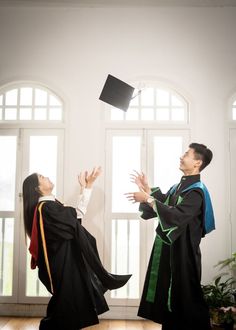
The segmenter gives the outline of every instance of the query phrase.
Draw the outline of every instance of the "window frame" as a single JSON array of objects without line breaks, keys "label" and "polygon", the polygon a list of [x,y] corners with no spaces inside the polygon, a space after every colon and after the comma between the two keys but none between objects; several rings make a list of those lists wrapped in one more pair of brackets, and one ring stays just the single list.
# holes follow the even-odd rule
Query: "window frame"
[{"label": "window frame", "polygon": [[0,303],[9,303],[17,301],[17,295],[19,282],[18,277],[19,273],[18,272],[20,262],[19,261],[19,247],[20,241],[18,233],[19,231],[19,221],[17,221],[17,213],[19,209],[19,200],[18,196],[20,181],[16,179],[20,177],[20,171],[18,165],[17,167],[17,162],[19,162],[20,155],[18,146],[19,144],[19,139],[20,133],[19,129],[0,129],[0,136],[16,136],[17,141],[16,156],[16,161],[15,184],[15,207],[14,211],[0,211],[1,217],[10,217],[14,218],[14,223],[13,258],[13,267],[12,290],[12,296],[0,296]]},{"label": "window frame", "polygon": [[[182,99],[185,116],[185,121],[174,120],[168,119],[170,120],[160,120],[156,119],[156,115],[154,112],[154,119],[150,120],[141,120],[143,119],[135,120],[125,120],[126,113],[124,110],[123,115],[123,120],[112,120],[110,115],[112,107],[109,105],[103,105],[106,109],[104,119],[107,124],[111,123],[116,124],[131,125],[129,124],[142,125],[154,124],[162,127],[169,126],[178,127],[182,125],[184,126],[189,125],[190,121],[189,108],[189,103],[186,97],[182,94],[176,91],[178,90],[172,87],[168,84],[161,82],[156,82],[145,80],[141,83],[137,81],[130,82],[131,85],[135,87],[134,96],[133,98],[139,98],[142,94],[142,90],[145,90],[145,88],[151,88],[163,90],[167,91],[169,93],[169,97],[173,96],[181,100]],[[173,107],[171,101],[170,102],[169,106],[160,106],[156,104],[154,105],[155,111],[159,108],[166,108],[170,109],[169,118],[173,117],[171,112],[172,108],[179,108],[179,106]],[[130,109],[134,108],[138,108],[139,112],[139,118],[141,113],[142,108],[149,108],[153,106],[142,106],[139,101],[137,106],[132,106],[132,101],[131,99]],[[141,91],[141,93],[138,92]]]},{"label": "window frame", "polygon": [[[5,85],[1,87],[0,88],[0,95],[4,94],[3,95],[3,100],[5,97],[5,93],[6,93],[12,90],[17,89],[29,87],[35,90],[35,89],[39,89],[47,93],[47,100],[49,95],[51,95],[57,98],[61,103],[62,112],[62,116],[61,120],[50,120],[48,117],[49,116],[48,111],[49,107],[48,100],[47,101],[47,105],[45,106],[38,106],[39,108],[42,107],[47,108],[47,117],[45,120],[37,120],[33,119],[27,120],[20,120],[19,117],[19,112],[17,112],[17,119],[15,120],[6,120],[0,119],[0,127],[3,125],[11,125],[9,126],[16,125],[25,126],[36,125],[34,126],[43,125],[57,125],[64,124],[65,122],[65,105],[61,97],[55,92],[51,89],[44,85],[33,81],[17,81]],[[15,107],[19,110],[20,106],[19,99],[19,92],[18,94],[17,100],[17,104]],[[0,105],[0,108],[2,108],[4,113],[5,108],[4,107]],[[31,105],[27,105],[28,108]],[[35,107],[32,104],[32,108]]]},{"label": "window frame", "polygon": [[233,105],[236,101],[236,92],[229,97],[227,107],[227,111],[225,111],[226,123],[225,138],[227,142],[227,146],[225,151],[226,163],[228,164],[227,169],[227,202],[229,227],[228,232],[228,237],[230,244],[229,252],[232,253],[234,252],[234,246],[235,244],[233,238],[234,220],[233,216],[235,212],[233,208],[234,205],[233,200],[233,194],[232,181],[235,175],[232,169],[234,162],[234,157],[233,153],[234,149],[234,144],[233,137],[235,136],[236,128],[236,120],[233,119],[233,108],[236,108],[236,104],[234,107]]},{"label": "window frame", "polygon": [[236,104],[234,106],[234,103],[236,103],[236,94],[235,92],[229,99],[228,102],[228,107],[227,107],[228,109],[226,113],[227,113],[227,119],[226,119],[228,123],[229,128],[231,127],[235,127],[236,123],[236,119],[233,119],[233,110],[234,108],[236,112]]},{"label": "window frame", "polygon": [[[39,130],[31,129],[25,129],[23,136],[22,143],[26,144],[31,136],[46,136],[55,135],[58,137],[57,170],[57,196],[59,200],[63,200],[63,166],[60,165],[64,163],[63,159],[64,131],[60,129],[37,129]],[[30,296],[26,296],[26,268],[27,252],[22,248],[21,248],[19,257],[21,261],[19,268],[19,282],[21,283],[21,287],[18,290],[19,302],[24,303],[32,303],[36,304],[47,303],[49,298],[47,297]],[[25,152],[22,156],[22,168],[23,180],[28,174],[28,167],[29,163],[27,157],[27,151],[29,149],[27,145]],[[29,246],[26,247],[25,242],[25,238],[23,222],[23,217],[21,217],[20,234],[20,246],[23,247],[24,245],[27,251]],[[34,271],[39,272],[36,268]]]},{"label": "window frame", "polygon": [[[139,219],[138,212],[129,213],[123,212],[112,212],[111,208],[112,200],[112,187],[110,183],[112,176],[112,136],[141,136],[141,168],[145,173],[149,173],[150,184],[153,180],[152,173],[154,173],[153,166],[153,159],[148,155],[153,153],[153,143],[150,143],[154,136],[179,136],[183,137],[183,149],[187,147],[190,140],[190,129],[179,129],[171,130],[173,129],[159,130],[154,127],[146,129],[123,129],[123,127],[119,129],[109,128],[105,129],[106,135],[105,141],[106,149],[106,156],[105,167],[106,175],[105,190],[106,194],[104,219],[105,223],[105,249],[106,253],[104,253],[105,259],[105,264],[108,270],[111,270],[111,249],[106,247],[112,247],[111,226],[111,219],[123,219],[128,220]],[[139,248],[140,258],[139,281],[140,297],[136,299],[124,298],[112,298],[109,294],[107,298],[108,303],[114,306],[128,306],[137,307],[140,300],[148,262],[153,244],[153,238],[155,225],[155,219],[147,221],[140,221],[140,244]],[[145,249],[141,248],[145,245]]]},{"label": "window frame", "polygon": [[[111,217],[111,213],[108,206],[111,205],[111,191],[108,189],[109,185],[109,179],[111,176],[111,167],[109,165],[111,154],[108,154],[110,142],[107,142],[107,132],[111,132],[120,131],[120,134],[126,134],[130,131],[135,131],[140,130],[145,135],[147,131],[152,132],[158,131],[160,134],[164,134],[168,132],[173,135],[183,131],[186,139],[185,144],[186,148],[191,139],[190,105],[190,98],[185,92],[181,92],[179,88],[164,82],[145,80],[144,84],[147,84],[148,86],[162,89],[166,89],[179,97],[186,102],[186,121],[162,121],[152,120],[148,121],[144,120],[135,121],[127,120],[110,120],[110,112],[111,106],[101,102],[101,117],[103,120],[103,143],[105,147],[104,150],[104,170],[106,178],[104,185],[105,194],[104,223],[105,232],[104,243],[104,262],[107,269],[110,270],[111,262],[110,258],[111,254],[110,248],[111,244],[111,225],[110,221]],[[145,221],[140,221],[140,241],[146,246],[146,250],[141,248],[140,257],[147,266],[153,244],[153,241],[148,238],[153,238],[153,229],[155,225],[154,220],[150,220],[148,225]],[[109,316],[111,317],[116,317],[119,310],[125,308],[125,312],[130,318],[137,310],[139,299],[127,299],[111,298],[109,294],[106,294],[108,303],[112,307]],[[146,271],[146,267],[142,267],[140,262],[140,295],[142,292]],[[148,164],[141,164],[142,170],[146,173],[152,173],[152,166],[149,162]],[[143,83],[137,82],[136,86],[141,87]],[[146,148],[146,152],[150,153],[150,148]],[[126,214],[132,219],[133,214]],[[129,83],[135,87],[135,83]],[[138,218],[137,213],[135,218]]]},{"label": "window frame", "polygon": [[14,233],[14,245],[13,268],[13,287],[12,296],[0,296],[0,304],[12,303],[11,308],[15,309],[14,305],[19,303],[26,304],[32,303],[36,305],[47,304],[49,297],[28,297],[25,295],[26,279],[26,268],[23,267],[26,263],[26,251],[29,247],[26,247],[25,236],[23,226],[22,184],[23,180],[28,174],[28,173],[24,167],[25,166],[22,151],[25,146],[25,133],[30,131],[35,133],[36,135],[39,131],[53,135],[53,132],[59,132],[61,142],[57,144],[59,148],[58,153],[58,159],[61,158],[57,163],[58,172],[57,173],[57,197],[63,199],[64,171],[64,158],[65,134],[66,136],[65,127],[66,115],[65,104],[60,95],[61,94],[54,91],[45,85],[34,81],[16,81],[0,87],[0,94],[2,94],[13,89],[24,87],[28,87],[37,88],[45,91],[54,96],[61,101],[62,111],[62,121],[52,120],[0,120],[0,133],[5,132],[9,135],[8,132],[17,132],[18,140],[17,144],[16,177],[15,191],[16,205],[16,213],[18,218],[15,222]]}]

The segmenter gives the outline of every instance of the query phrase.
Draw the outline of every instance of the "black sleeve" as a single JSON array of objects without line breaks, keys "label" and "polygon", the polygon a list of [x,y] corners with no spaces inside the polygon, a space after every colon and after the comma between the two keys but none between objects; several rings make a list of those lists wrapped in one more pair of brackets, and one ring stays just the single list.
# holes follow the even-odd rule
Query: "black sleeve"
[{"label": "black sleeve", "polygon": [[186,227],[188,223],[192,221],[196,217],[200,215],[202,211],[203,199],[201,192],[197,190],[193,190],[184,195],[181,203],[175,206],[169,206],[162,203],[156,200],[156,206],[159,219],[159,224],[156,230],[157,233],[163,241],[167,243],[167,244],[171,244],[179,237]]},{"label": "black sleeve", "polygon": [[46,201],[42,207],[42,214],[45,232],[47,233],[47,239],[70,239],[74,238],[77,218],[76,210],[72,207],[66,207],[53,201]]},{"label": "black sleeve", "polygon": [[140,203],[139,208],[140,213],[141,211],[140,217],[145,220],[151,219],[158,216],[157,215],[157,214],[149,204],[145,203]]},{"label": "black sleeve", "polygon": [[[157,213],[154,210],[149,204],[145,203],[140,203],[139,208],[139,210],[141,213],[140,217],[145,220],[151,219],[157,217]],[[167,196],[167,195],[162,193],[159,187],[155,188],[151,188],[151,193],[150,195],[160,202],[164,202],[166,200]]]},{"label": "black sleeve", "polygon": [[161,202],[164,202],[166,199],[168,194],[163,194],[159,187],[155,187],[157,188],[151,188],[151,196],[155,198],[157,200]]}]

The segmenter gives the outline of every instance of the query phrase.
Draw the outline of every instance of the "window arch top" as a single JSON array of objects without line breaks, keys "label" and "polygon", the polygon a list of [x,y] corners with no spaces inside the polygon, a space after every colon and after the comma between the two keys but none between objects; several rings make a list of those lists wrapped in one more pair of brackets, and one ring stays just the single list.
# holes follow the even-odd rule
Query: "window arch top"
[{"label": "window arch top", "polygon": [[172,90],[161,87],[154,87],[150,86],[140,90],[136,89],[135,90],[127,112],[122,111],[113,107],[111,108],[110,117],[109,119],[112,121],[154,121],[160,123],[170,123],[170,122],[182,124],[188,123],[188,104],[184,98],[179,94]]},{"label": "window arch top", "polygon": [[44,87],[29,83],[30,84],[24,84],[12,85],[8,88],[0,89],[0,123],[9,122],[26,122],[53,121],[62,122],[63,118],[63,103],[60,98],[48,89]]},{"label": "window arch top", "polygon": [[232,117],[231,117],[233,121],[236,121],[236,98],[235,96],[232,106],[232,114],[231,112]]}]

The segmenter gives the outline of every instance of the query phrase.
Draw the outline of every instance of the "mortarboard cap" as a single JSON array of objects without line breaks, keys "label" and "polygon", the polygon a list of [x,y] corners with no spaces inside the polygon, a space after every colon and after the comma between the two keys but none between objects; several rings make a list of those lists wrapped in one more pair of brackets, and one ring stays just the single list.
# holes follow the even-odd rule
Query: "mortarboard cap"
[{"label": "mortarboard cap", "polygon": [[111,105],[124,111],[125,111],[129,108],[129,104],[132,98],[133,94],[135,88],[122,81],[115,77],[109,74],[107,78],[102,91],[100,95],[99,99]]}]

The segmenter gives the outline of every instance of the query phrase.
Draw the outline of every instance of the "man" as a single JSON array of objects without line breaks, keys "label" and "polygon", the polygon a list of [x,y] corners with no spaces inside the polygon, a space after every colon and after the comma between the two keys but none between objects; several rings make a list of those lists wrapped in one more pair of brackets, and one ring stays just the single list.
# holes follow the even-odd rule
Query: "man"
[{"label": "man", "polygon": [[200,180],[200,172],[211,162],[212,153],[204,144],[192,143],[180,159],[180,169],[184,174],[179,184],[175,185],[164,195],[159,188],[150,188],[147,183],[146,176],[137,172],[131,177],[138,186],[140,191],[126,194],[129,201],[140,202],[141,217],[146,220],[157,216],[159,220],[156,230],[156,236],[149,263],[138,315],[162,324],[162,330],[211,330],[208,308],[203,298],[201,287],[201,254],[199,246],[202,237],[214,229],[214,217],[210,197],[206,187]]}]

